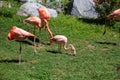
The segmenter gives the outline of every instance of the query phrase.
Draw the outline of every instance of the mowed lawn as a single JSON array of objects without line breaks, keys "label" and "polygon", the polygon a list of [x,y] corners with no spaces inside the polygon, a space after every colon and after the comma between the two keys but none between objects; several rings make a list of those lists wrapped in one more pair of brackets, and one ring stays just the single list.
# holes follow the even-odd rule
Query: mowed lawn
[{"label": "mowed lawn", "polygon": [[[53,45],[49,46],[46,44],[49,40],[49,36],[48,32],[43,28],[40,33],[37,27],[36,34],[38,39],[37,40],[37,45],[39,45],[37,48],[37,53],[35,56],[33,53],[34,48],[33,47],[33,41],[30,39],[26,39],[26,40],[22,42],[22,63],[18,65],[19,46],[19,42],[14,40],[10,42],[7,38],[8,33],[11,27],[15,25],[16,26],[32,33],[33,33],[34,26],[33,26],[23,23],[23,20],[27,18],[28,17],[21,17],[14,14],[12,15],[14,16],[8,16],[4,17],[2,14],[0,17],[0,31],[1,29],[0,38],[0,80],[119,80],[120,78],[120,41],[119,34],[117,29],[107,29],[106,35],[102,36],[103,30],[105,25],[102,25],[91,20],[85,21],[87,20],[82,20],[75,17],[69,16],[70,15],[59,14],[58,17],[50,19],[49,26],[54,35],[65,35],[68,39],[68,44],[70,43],[74,45],[76,49],[77,54],[76,56],[72,56],[70,55],[70,51],[65,51],[63,48],[61,53],[57,52],[58,48],[58,44],[51,44]],[[117,23],[113,26],[118,27],[120,23]]]}]

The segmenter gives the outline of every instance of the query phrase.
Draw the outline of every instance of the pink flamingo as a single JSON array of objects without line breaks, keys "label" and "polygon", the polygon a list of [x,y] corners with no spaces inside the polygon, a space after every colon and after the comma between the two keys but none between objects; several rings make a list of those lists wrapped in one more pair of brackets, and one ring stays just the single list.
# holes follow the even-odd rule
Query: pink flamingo
[{"label": "pink flamingo", "polygon": [[72,55],[76,56],[74,55],[76,55],[76,51],[75,47],[71,44],[68,45],[68,47],[66,47],[67,45],[67,37],[63,35],[58,35],[54,36],[53,38],[51,38],[49,43],[47,44],[50,45],[54,42],[58,44],[58,51],[61,51],[61,46],[63,45],[64,50],[68,51],[70,48],[72,52]]},{"label": "pink flamingo", "polygon": [[106,18],[107,20],[114,19],[118,21],[120,20],[120,9],[118,9],[114,11],[108,15],[107,16]]},{"label": "pink flamingo", "polygon": [[53,36],[53,34],[50,29],[48,25],[49,23],[50,18],[50,14],[48,10],[45,8],[37,8],[38,14],[39,12],[39,18],[40,16],[42,26],[41,27],[41,28],[45,27],[43,26],[46,25],[46,29],[49,33],[50,34],[50,38],[54,37]]},{"label": "pink flamingo", "polygon": [[36,25],[39,29],[40,32],[41,28],[41,19],[40,18],[35,16],[30,16],[32,17],[29,17],[26,19],[22,21],[30,24],[34,26],[34,33],[33,31],[34,35],[36,35],[35,32]]},{"label": "pink flamingo", "polygon": [[[22,21],[25,22],[26,22],[34,26],[39,26],[38,27],[40,30],[41,28],[41,19],[35,16],[32,16],[26,19]],[[35,32],[35,27],[34,28],[34,34]]]},{"label": "pink flamingo", "polygon": [[[13,26],[10,30],[8,34],[8,39],[11,40],[16,40],[20,41],[20,48],[19,61],[19,65],[21,62],[21,50],[22,52],[21,41],[22,41],[28,37],[35,37],[36,39],[36,36],[22,29],[15,26]],[[35,48],[36,44],[35,46],[35,41],[34,39],[34,43],[35,47],[34,45],[34,53],[35,51],[34,55],[36,52],[36,46]]]}]

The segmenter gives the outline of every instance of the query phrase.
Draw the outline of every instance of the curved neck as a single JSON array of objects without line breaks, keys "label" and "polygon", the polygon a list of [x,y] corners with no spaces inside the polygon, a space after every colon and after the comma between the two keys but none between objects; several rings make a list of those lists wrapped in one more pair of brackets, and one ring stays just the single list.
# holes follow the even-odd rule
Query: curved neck
[{"label": "curved neck", "polygon": [[67,45],[69,46],[67,48],[65,43],[64,48],[66,50],[72,49],[70,50],[74,51],[75,49],[75,47],[71,44]]},{"label": "curved neck", "polygon": [[41,29],[41,24],[36,25]]},{"label": "curved neck", "polygon": [[70,49],[70,48],[69,44],[67,48],[66,46],[66,42],[64,45],[64,48],[66,51]]},{"label": "curved neck", "polygon": [[71,49],[72,53],[72,55],[76,55],[76,51],[75,47],[71,44],[67,45],[69,46],[67,48],[65,43],[64,46],[64,48],[66,51],[70,49]]}]

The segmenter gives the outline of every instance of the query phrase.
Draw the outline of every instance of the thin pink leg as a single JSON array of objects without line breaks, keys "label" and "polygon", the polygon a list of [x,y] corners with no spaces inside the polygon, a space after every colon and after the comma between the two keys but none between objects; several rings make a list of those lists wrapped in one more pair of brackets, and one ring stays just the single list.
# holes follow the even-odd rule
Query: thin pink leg
[{"label": "thin pink leg", "polygon": [[53,34],[50,29],[48,25],[48,21],[44,19],[44,21],[46,25],[46,29],[49,33],[50,34],[50,38],[53,38]]}]

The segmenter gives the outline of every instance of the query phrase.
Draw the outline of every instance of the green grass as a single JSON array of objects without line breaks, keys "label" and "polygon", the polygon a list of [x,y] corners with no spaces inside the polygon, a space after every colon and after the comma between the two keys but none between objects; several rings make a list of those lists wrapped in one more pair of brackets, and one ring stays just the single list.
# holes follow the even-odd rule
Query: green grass
[{"label": "green grass", "polygon": [[[10,41],[7,39],[7,35],[9,31],[10,28],[15,25],[23,29],[27,30],[28,26],[29,27],[31,28],[30,32],[32,32],[33,28],[33,26],[25,24],[21,21],[27,17],[22,17],[15,15],[13,15],[12,17],[0,15],[0,31],[1,29],[0,38],[0,80],[119,80],[120,78],[120,73],[117,72],[117,70],[120,66],[120,51],[119,35],[117,31],[115,30],[107,29],[107,33],[103,36],[102,34],[104,25],[102,25],[89,21],[89,23],[83,20],[78,20],[80,19],[71,16],[60,14],[59,14],[57,18],[51,18],[49,25],[51,30],[54,34],[55,35],[59,34],[64,35],[68,37],[68,43],[72,43],[76,48],[77,54],[76,56],[70,56],[70,51],[66,52],[62,49],[62,53],[52,53],[56,51],[57,51],[57,44],[53,44],[50,46],[46,45],[46,44],[49,39],[48,32],[44,29],[43,28],[41,32],[40,35],[38,30],[37,30],[36,34],[41,41],[42,43],[42,47],[37,47],[38,54],[34,56],[33,51],[33,45],[22,43],[22,49],[23,47],[22,54],[22,62],[20,65],[18,64],[19,46],[19,42],[17,41]],[[24,40],[31,43],[33,42],[28,39]],[[119,23],[116,23],[115,26],[119,27]],[[15,8],[13,12],[15,14]]]}]

